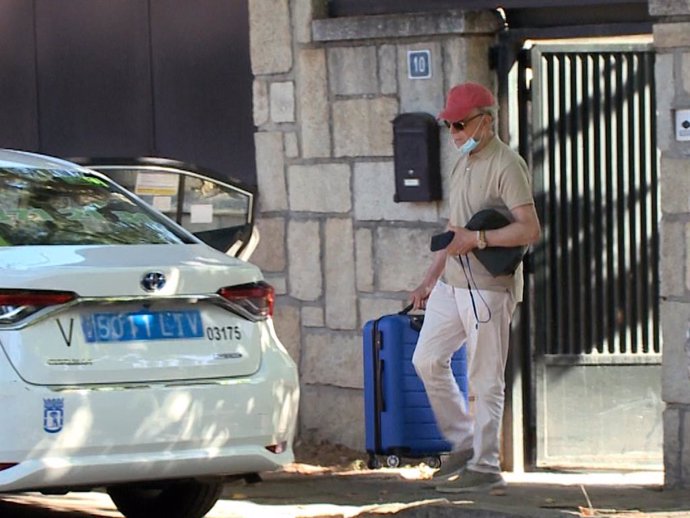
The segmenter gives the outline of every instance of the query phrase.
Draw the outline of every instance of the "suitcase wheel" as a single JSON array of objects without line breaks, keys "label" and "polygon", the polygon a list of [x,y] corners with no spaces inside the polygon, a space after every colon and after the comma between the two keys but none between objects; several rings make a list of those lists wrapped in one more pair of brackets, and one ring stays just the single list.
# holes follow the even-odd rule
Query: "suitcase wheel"
[{"label": "suitcase wheel", "polygon": [[367,462],[367,468],[370,469],[378,469],[382,466],[379,460],[375,455],[371,454],[370,455]]},{"label": "suitcase wheel", "polygon": [[429,467],[433,469],[436,469],[441,467],[441,460],[440,456],[432,456],[434,457],[429,457],[426,462]]},{"label": "suitcase wheel", "polygon": [[396,455],[389,455],[386,459],[386,463],[389,468],[396,468],[400,466],[400,458]]}]

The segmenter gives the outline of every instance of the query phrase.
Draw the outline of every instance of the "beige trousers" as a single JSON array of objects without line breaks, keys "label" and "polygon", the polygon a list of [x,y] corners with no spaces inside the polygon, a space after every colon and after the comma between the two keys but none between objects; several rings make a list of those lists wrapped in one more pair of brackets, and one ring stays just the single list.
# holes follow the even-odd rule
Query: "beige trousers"
[{"label": "beige trousers", "polygon": [[[504,403],[505,369],[509,344],[509,330],[515,303],[511,293],[472,289],[477,316],[473,307],[470,290],[451,286],[439,281],[428,298],[423,325],[412,361],[418,375],[423,382],[440,430],[444,437],[454,445],[454,450],[474,449],[474,455],[468,464],[469,469],[485,472],[500,472],[499,453],[499,435]],[[450,366],[451,357],[465,343],[470,397],[474,402],[472,413],[455,381]]]}]

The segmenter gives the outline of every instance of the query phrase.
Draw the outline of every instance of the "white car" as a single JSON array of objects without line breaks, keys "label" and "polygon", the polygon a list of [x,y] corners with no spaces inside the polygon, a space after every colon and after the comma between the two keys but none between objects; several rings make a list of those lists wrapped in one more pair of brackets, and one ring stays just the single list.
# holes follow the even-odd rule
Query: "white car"
[{"label": "white car", "polygon": [[296,366],[275,334],[271,319],[275,295],[257,267],[213,249],[102,173],[66,161],[23,152],[0,150],[0,443],[0,492],[35,491],[50,493],[105,488],[121,513],[129,518],[196,518],[205,515],[218,500],[224,481],[280,468],[293,460],[292,446],[298,409],[299,385]]}]

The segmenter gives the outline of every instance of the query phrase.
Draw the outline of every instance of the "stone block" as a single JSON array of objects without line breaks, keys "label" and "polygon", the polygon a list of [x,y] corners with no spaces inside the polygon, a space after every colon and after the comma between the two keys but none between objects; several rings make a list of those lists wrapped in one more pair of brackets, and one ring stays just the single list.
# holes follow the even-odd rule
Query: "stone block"
[{"label": "stone block", "polygon": [[[454,37],[443,40],[442,45],[444,58],[443,63],[444,80],[443,89],[443,95],[445,96],[447,92],[452,86],[470,79],[467,69],[468,65],[467,54],[466,50],[469,43],[469,38],[461,37]],[[442,109],[438,107],[438,112]]]},{"label": "stone block", "polygon": [[[684,223],[670,221],[666,218],[661,221],[660,228],[660,239],[661,251],[659,259],[660,283],[660,295],[664,297],[674,296],[679,297],[684,295],[690,281],[689,274],[688,255],[686,251],[686,238],[687,230]],[[684,269],[678,265],[685,265]]]},{"label": "stone block", "polygon": [[287,202],[282,141],[282,134],[278,132],[260,132],[255,134],[256,161],[259,207],[262,212],[286,210],[288,207]]},{"label": "stone block", "polygon": [[352,222],[350,218],[339,219],[331,218],[326,221],[325,230],[325,258],[324,262],[325,278],[325,308],[326,326],[331,329],[357,329],[357,315],[355,285],[354,240]]},{"label": "stone block", "polygon": [[688,254],[688,246],[690,243],[690,223],[685,223],[685,233],[684,238],[671,249],[670,252],[675,255],[671,256],[666,256],[662,258],[663,264],[662,272],[666,275],[670,273],[669,270],[673,269],[672,259],[674,258],[678,260],[675,267],[678,270],[678,265],[683,264],[683,253],[685,256],[685,283],[684,283],[686,292],[690,290],[690,254]]},{"label": "stone block", "polygon": [[440,137],[440,143],[441,151],[440,155],[441,161],[442,191],[444,193],[443,200],[438,203],[439,218],[447,220],[449,217],[449,208],[448,203],[450,179],[453,170],[460,158],[460,154],[451,137],[449,132],[444,126],[441,130]]},{"label": "stone block", "polygon": [[317,442],[325,441],[334,444],[339,444],[357,450],[363,450],[365,444],[363,390],[314,385],[307,385],[302,388],[300,400],[300,430],[299,435],[306,440]]},{"label": "stone block", "polygon": [[[681,467],[680,458],[682,450],[682,443],[680,439],[680,434],[681,430],[680,423],[680,413],[678,408],[674,407],[667,407],[664,411],[662,416],[663,424],[663,438],[665,486],[671,488],[680,486],[681,482]],[[690,438],[688,438],[688,444],[690,444]]]},{"label": "stone block", "polygon": [[392,98],[376,98],[374,99],[358,99],[337,101],[333,103],[333,117],[335,156],[340,157],[392,156],[393,151],[392,142],[393,137],[392,122],[398,112],[398,102]]},{"label": "stone block", "polygon": [[290,81],[286,82],[275,82],[270,84],[270,112],[271,120],[276,123],[287,122],[295,122],[294,84]]},{"label": "stone block", "polygon": [[655,16],[690,15],[690,0],[649,0],[649,11],[650,15]]},{"label": "stone block", "polygon": [[393,45],[381,45],[378,49],[378,75],[380,88],[380,92],[385,95],[398,94],[397,75],[397,48]]},{"label": "stone block", "polygon": [[[400,113],[415,112],[425,112],[436,116],[443,106],[444,96],[443,65],[441,45],[437,42],[426,42],[398,46],[398,78],[400,101]],[[409,79],[408,53],[415,50],[429,50],[431,60],[430,67],[431,77],[427,79]]]},{"label": "stone block", "polygon": [[291,211],[321,212],[328,213],[348,213],[351,209],[351,173],[349,164],[318,164],[316,165],[293,165],[288,168],[289,198]]},{"label": "stone block", "polygon": [[432,261],[432,253],[429,249],[430,239],[432,235],[443,229],[431,229],[388,227],[378,227],[375,233],[375,277],[377,281],[376,289],[380,291],[401,292],[409,292],[418,286]]},{"label": "stone block", "polygon": [[324,0],[292,0],[293,12],[293,18],[294,34],[295,38],[298,43],[308,43],[312,41],[311,32],[311,23],[313,19],[323,18],[327,16],[327,2]]},{"label": "stone block", "polygon": [[301,49],[298,55],[299,72],[297,85],[301,132],[302,153],[304,158],[329,157],[331,153],[331,140],[329,120],[329,105],[328,100],[326,62],[324,49]]},{"label": "stone block", "polygon": [[288,0],[249,0],[250,53],[253,75],[274,74],[288,72],[292,66],[292,47],[291,26],[289,14]]},{"label": "stone block", "polygon": [[328,50],[328,58],[329,81],[332,93],[340,95],[374,94],[378,92],[377,69],[377,57],[376,48],[372,46],[358,46],[356,47],[335,47]]},{"label": "stone block", "polygon": [[299,156],[299,147],[297,135],[295,132],[284,132],[284,142],[285,156],[289,158],[295,158]]},{"label": "stone block", "polygon": [[436,13],[405,13],[397,15],[389,15],[332,18],[322,19],[314,21],[312,34],[315,42],[375,39],[389,40],[410,37],[437,36],[447,34],[459,35],[466,34],[488,34],[492,35],[498,32],[501,28],[498,18],[488,9],[471,11],[467,10],[453,10]]},{"label": "stone block", "polygon": [[661,51],[666,51],[680,47],[690,47],[690,23],[685,22],[681,23],[658,23],[653,26],[653,36],[655,48]]},{"label": "stone block", "polygon": [[368,292],[372,292],[374,288],[373,281],[374,277],[373,260],[373,242],[371,230],[364,228],[356,230],[355,237],[355,251],[356,273],[356,286],[358,291]]},{"label": "stone block", "polygon": [[675,90],[676,78],[674,62],[675,61],[674,54],[657,53],[655,57],[655,84],[656,106],[657,145],[660,150],[666,151],[675,146],[675,115],[672,108],[675,100]]},{"label": "stone block", "polygon": [[668,404],[690,404],[690,388],[689,357],[685,345],[690,324],[688,317],[690,313],[690,303],[663,301],[660,303],[661,331],[664,347],[662,369],[662,399]]},{"label": "stone block", "polygon": [[259,232],[260,239],[256,249],[251,256],[251,262],[259,267],[263,272],[280,272],[284,270],[286,265],[285,250],[285,219],[280,218],[260,218],[255,222]]},{"label": "stone block", "polygon": [[268,122],[269,118],[269,100],[267,82],[260,80],[253,80],[253,117],[255,126],[260,126]]},{"label": "stone block", "polygon": [[451,87],[461,82],[470,81],[478,82],[492,89],[494,84],[493,73],[486,65],[487,58],[490,46],[494,43],[494,38],[486,36],[448,38],[443,43],[443,66],[445,81],[443,90],[444,96]]},{"label": "stone block", "polygon": [[274,288],[276,296],[285,295],[287,294],[286,283],[286,279],[284,275],[280,274],[269,274],[264,275],[265,280]]},{"label": "stone block", "polygon": [[301,378],[303,383],[312,385],[316,384],[350,388],[363,388],[363,371],[362,344],[360,332],[351,333],[333,332],[319,332],[305,331],[301,365]]},{"label": "stone block", "polygon": [[355,216],[356,220],[421,221],[436,222],[438,218],[437,204],[426,202],[407,202],[395,203],[393,199],[395,191],[394,162],[356,162],[354,172],[354,186]]},{"label": "stone block", "polygon": [[660,204],[663,213],[668,214],[682,214],[690,212],[690,158],[678,159],[662,154],[660,165],[660,187],[661,191]]},{"label": "stone block", "polygon": [[273,320],[276,334],[281,342],[297,365],[300,366],[301,346],[301,338],[300,311],[298,307],[293,306],[283,303],[284,298],[279,298],[276,302]]},{"label": "stone block", "polygon": [[373,298],[365,297],[361,297],[359,300],[360,314],[360,326],[363,327],[366,322],[375,319],[379,318],[384,315],[394,314],[402,310],[406,303],[398,299]]},{"label": "stone block", "polygon": [[290,295],[300,300],[313,301],[322,296],[321,245],[319,227],[319,222],[314,220],[291,220],[288,224],[288,276],[290,281],[289,288]]},{"label": "stone block", "polygon": [[680,448],[679,452],[680,454],[680,475],[679,486],[686,489],[690,488],[690,408],[684,406],[680,412],[680,438],[679,436]]},{"label": "stone block", "polygon": [[324,327],[324,312],[322,307],[318,306],[306,306],[302,308],[302,325],[306,327]]},{"label": "stone block", "polygon": [[690,52],[686,52],[681,55],[681,63],[682,85],[685,97],[689,95],[690,93]]}]

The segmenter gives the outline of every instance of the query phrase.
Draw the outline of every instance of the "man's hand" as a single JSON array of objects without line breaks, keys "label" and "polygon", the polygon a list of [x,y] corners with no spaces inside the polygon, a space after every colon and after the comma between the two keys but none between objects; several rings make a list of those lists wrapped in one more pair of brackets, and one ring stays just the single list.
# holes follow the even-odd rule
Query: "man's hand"
[{"label": "man's hand", "polygon": [[455,236],[446,249],[447,253],[454,256],[467,254],[477,247],[478,242],[477,239],[477,232],[469,230],[463,227],[457,227],[449,226],[449,230],[455,231]]},{"label": "man's hand", "polygon": [[425,309],[426,305],[426,302],[429,297],[432,290],[433,286],[429,286],[428,284],[422,283],[410,294],[410,301],[413,305],[413,310]]}]

